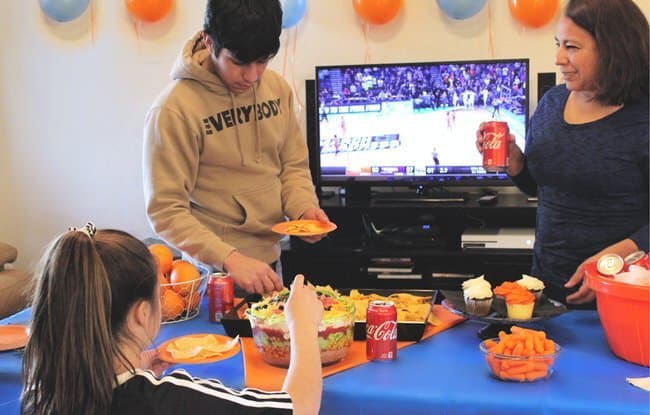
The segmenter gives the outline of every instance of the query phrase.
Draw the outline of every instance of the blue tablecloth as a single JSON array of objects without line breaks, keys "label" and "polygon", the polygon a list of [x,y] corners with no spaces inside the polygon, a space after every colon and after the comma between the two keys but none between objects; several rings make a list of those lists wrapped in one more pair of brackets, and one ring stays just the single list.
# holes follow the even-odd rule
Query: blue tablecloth
[{"label": "blue tablecloth", "polygon": [[[477,332],[484,324],[468,321],[419,343],[400,350],[396,361],[389,363],[369,363],[325,378],[321,414],[480,414],[521,415],[546,414],[559,415],[600,414],[650,414],[650,394],[627,383],[625,377],[650,377],[650,369],[623,361],[610,353],[596,311],[572,311],[555,318],[535,325],[534,328],[545,330],[563,349],[556,363],[555,372],[549,380],[528,384],[500,382],[490,376],[483,356],[478,347]],[[21,355],[17,352],[0,352],[0,414],[18,414],[19,403]],[[244,387],[242,353],[231,358],[211,364],[183,366],[195,376],[220,378],[227,385],[237,388]],[[185,322],[163,325],[158,342],[184,334],[209,332],[224,333],[221,325],[209,323],[206,312],[203,308],[198,317]],[[27,323],[29,312],[24,311],[4,320],[0,324]]]}]

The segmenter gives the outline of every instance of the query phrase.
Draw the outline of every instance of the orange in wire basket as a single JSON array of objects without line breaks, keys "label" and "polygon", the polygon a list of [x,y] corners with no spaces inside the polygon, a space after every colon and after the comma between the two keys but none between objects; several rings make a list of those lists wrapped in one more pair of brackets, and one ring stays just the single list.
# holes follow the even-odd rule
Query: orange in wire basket
[{"label": "orange in wire basket", "polygon": [[180,315],[185,309],[185,299],[180,295],[174,291],[170,289],[165,287],[161,287],[161,298],[160,302],[161,306],[161,315],[164,320],[169,320],[174,319]]},{"label": "orange in wire basket", "polygon": [[185,260],[176,260],[173,262],[169,282],[173,285],[169,286],[176,292],[186,297],[192,290],[193,285],[196,281],[197,285],[200,278],[200,271],[192,264]]},{"label": "orange in wire basket", "polygon": [[168,274],[172,269],[172,265],[174,260],[172,250],[168,246],[161,244],[153,244],[148,247],[149,250],[156,260],[160,272],[164,274]]}]

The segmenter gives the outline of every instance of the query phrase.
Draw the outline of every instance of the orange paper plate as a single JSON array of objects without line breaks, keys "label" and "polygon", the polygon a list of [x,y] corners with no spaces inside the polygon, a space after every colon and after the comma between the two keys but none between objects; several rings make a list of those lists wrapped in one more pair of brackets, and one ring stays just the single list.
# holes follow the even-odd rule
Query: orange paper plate
[{"label": "orange paper plate", "polygon": [[226,343],[232,339],[231,337],[215,334],[204,333],[202,334],[193,334],[184,336],[180,336],[166,341],[157,347],[159,355],[159,359],[169,363],[196,364],[211,363],[229,358],[240,352],[240,343],[238,343],[230,350],[224,353],[204,358],[202,357],[197,357],[182,359],[184,358],[174,358],[167,348],[170,344],[182,338],[188,337],[191,338],[196,338],[208,336],[213,336],[221,344]]},{"label": "orange paper plate", "polygon": [[27,326],[21,325],[5,325],[0,327],[0,351],[4,351],[16,349],[23,347],[26,345],[28,338],[29,330]]},{"label": "orange paper plate", "polygon": [[272,231],[281,234],[295,236],[310,236],[319,235],[331,232],[337,228],[337,225],[331,222],[327,223],[316,220],[311,220],[303,219],[299,220],[280,222],[272,227]]}]

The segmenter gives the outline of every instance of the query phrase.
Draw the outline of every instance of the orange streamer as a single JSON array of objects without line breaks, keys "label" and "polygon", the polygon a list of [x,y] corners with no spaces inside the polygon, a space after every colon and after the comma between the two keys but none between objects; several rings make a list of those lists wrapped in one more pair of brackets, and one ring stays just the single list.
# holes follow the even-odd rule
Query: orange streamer
[{"label": "orange streamer", "polygon": [[94,5],[94,1],[90,1],[90,20],[91,38],[93,46],[95,46],[95,22]]},{"label": "orange streamer", "polygon": [[295,96],[297,104],[297,113],[300,114],[304,106],[303,102],[299,93],[298,94],[298,89],[296,85],[295,70],[295,59],[297,46],[298,30],[296,25],[293,29],[293,41],[292,45],[291,68],[291,74],[293,89]]},{"label": "orange streamer", "polygon": [[368,35],[370,28],[369,24],[363,21],[362,26],[362,31],[364,39],[365,49],[364,63],[367,64],[371,62],[371,49],[369,44]]},{"label": "orange streamer", "polygon": [[138,19],[134,18],[133,21],[134,31],[135,31],[138,48],[140,51],[141,46],[140,41],[140,22]]},{"label": "orange streamer", "polygon": [[488,29],[489,43],[490,55],[493,60],[495,56],[494,45],[493,35],[492,24],[491,3],[488,1]]},{"label": "orange streamer", "polygon": [[286,73],[287,59],[289,43],[289,34],[288,30],[285,30],[285,38],[283,43],[284,43],[282,71],[282,75],[285,79],[286,77]]}]

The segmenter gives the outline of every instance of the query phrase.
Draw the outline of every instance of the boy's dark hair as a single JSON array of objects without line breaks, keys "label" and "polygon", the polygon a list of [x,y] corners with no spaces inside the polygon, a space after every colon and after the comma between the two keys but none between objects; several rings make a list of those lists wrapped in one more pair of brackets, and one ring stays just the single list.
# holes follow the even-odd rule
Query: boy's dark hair
[{"label": "boy's dark hair", "polygon": [[203,30],[210,37],[214,44],[214,51],[217,56],[222,48],[228,49],[237,61],[245,64],[260,60],[267,60],[276,55],[280,45],[280,36],[282,28],[282,9],[278,0],[208,0],[205,13]]},{"label": "boy's dark hair", "polygon": [[596,99],[606,104],[615,105],[637,102],[648,97],[649,77],[649,26],[646,17],[632,0],[570,0],[565,11],[565,16],[570,18],[573,22],[591,34],[595,40],[599,56],[598,69],[596,82],[598,87]]}]

